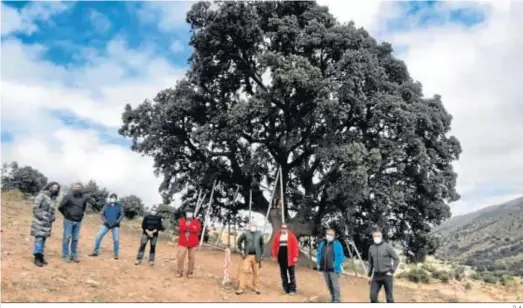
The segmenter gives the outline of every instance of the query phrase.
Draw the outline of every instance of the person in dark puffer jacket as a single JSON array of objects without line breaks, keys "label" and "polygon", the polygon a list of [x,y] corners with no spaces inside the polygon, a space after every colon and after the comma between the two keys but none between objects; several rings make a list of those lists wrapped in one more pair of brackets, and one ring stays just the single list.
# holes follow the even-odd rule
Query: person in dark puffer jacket
[{"label": "person in dark puffer jacket", "polygon": [[124,210],[123,205],[118,202],[116,194],[111,194],[109,199],[109,203],[104,206],[100,213],[101,218],[103,223],[97,236],[95,242],[95,247],[93,253],[88,256],[94,257],[98,256],[100,249],[101,243],[105,235],[110,231],[112,232],[113,241],[113,245],[114,259],[117,260],[119,251],[119,231],[120,223],[124,216]]},{"label": "person in dark puffer jacket", "polygon": [[78,183],[74,184],[72,192],[63,197],[58,208],[59,212],[63,215],[63,227],[62,254],[64,261],[69,262],[79,263],[77,255],[77,250],[81,224],[85,213],[88,200],[91,198],[91,194],[84,191],[82,184]]},{"label": "person in dark puffer jacket", "polygon": [[56,199],[59,194],[60,188],[59,184],[56,182],[51,182],[40,192],[34,200],[33,207],[33,215],[30,230],[30,235],[35,237],[33,252],[34,258],[34,264],[40,268],[49,263],[44,259],[45,243],[48,237],[50,237],[52,229],[52,225],[55,220],[55,209]]},{"label": "person in dark puffer jacket", "polygon": [[151,210],[150,214],[145,216],[142,222],[142,227],[143,233],[141,238],[140,245],[137,257],[136,265],[141,264],[143,258],[146,245],[150,241],[149,261],[149,265],[154,266],[156,244],[157,244],[159,232],[164,230],[162,222],[162,217],[158,215],[156,206],[153,206]]}]

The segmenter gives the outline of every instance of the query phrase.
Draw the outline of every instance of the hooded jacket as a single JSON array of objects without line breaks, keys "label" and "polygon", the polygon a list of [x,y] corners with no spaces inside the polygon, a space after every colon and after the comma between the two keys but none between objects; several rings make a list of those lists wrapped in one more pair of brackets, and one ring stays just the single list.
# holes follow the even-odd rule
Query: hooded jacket
[{"label": "hooded jacket", "polygon": [[33,207],[33,215],[30,230],[30,235],[36,237],[50,237],[52,229],[52,225],[55,220],[55,214],[56,196],[52,196],[50,192],[47,188],[58,183],[52,182],[46,186],[46,189],[42,190],[37,196],[34,200]]}]

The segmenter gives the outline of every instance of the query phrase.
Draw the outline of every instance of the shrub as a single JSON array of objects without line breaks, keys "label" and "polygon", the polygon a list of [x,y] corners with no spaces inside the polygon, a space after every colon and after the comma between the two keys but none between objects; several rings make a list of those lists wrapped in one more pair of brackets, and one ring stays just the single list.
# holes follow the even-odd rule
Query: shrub
[{"label": "shrub", "polygon": [[494,275],[495,274],[489,272],[485,272],[482,276],[482,280],[486,283],[493,284],[497,284],[499,280],[499,278]]},{"label": "shrub", "polygon": [[444,283],[448,283],[451,277],[451,273],[447,271],[441,270],[443,271],[436,271],[432,273],[432,277],[441,281]]},{"label": "shrub", "polygon": [[470,278],[474,280],[482,280],[482,274],[478,272],[473,272],[475,273],[471,274]]},{"label": "shrub", "polygon": [[409,270],[404,272],[403,272],[401,276],[406,279],[412,282],[419,283],[429,283],[430,281],[430,276],[428,272],[420,268],[413,268]]},{"label": "shrub", "polygon": [[460,266],[455,268],[453,274],[452,272],[452,276],[458,281],[461,281],[465,276],[465,268]]},{"label": "shrub", "polygon": [[430,273],[433,273],[437,271],[435,267],[429,264],[425,263],[423,265],[422,263],[421,269],[422,269]]}]

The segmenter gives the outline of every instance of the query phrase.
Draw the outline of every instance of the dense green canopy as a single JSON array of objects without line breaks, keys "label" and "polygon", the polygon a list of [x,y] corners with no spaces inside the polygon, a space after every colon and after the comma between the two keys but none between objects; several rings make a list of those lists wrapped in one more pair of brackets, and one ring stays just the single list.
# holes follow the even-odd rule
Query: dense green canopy
[{"label": "dense green canopy", "polygon": [[[431,227],[450,216],[449,203],[460,198],[455,190],[456,178],[452,165],[462,151],[457,139],[449,136],[451,117],[444,108],[440,97],[424,98],[421,85],[411,79],[405,64],[393,56],[390,44],[377,42],[362,28],[357,29],[353,23],[341,24],[323,7],[313,2],[290,2],[223,2],[216,4],[201,2],[194,4],[187,17],[192,33],[190,44],[194,49],[187,75],[173,87],[159,92],[153,102],[147,100],[134,109],[127,105],[123,117],[122,135],[133,138],[132,150],[154,157],[156,172],[164,177],[160,190],[167,200],[184,187],[211,187],[214,177],[225,183],[217,191],[215,203],[226,208],[237,184],[244,201],[233,205],[234,210],[245,209],[254,175],[258,174],[271,186],[278,164],[282,167],[285,186],[285,212],[291,228],[299,235],[317,234],[326,220],[334,217],[346,227],[346,232],[365,253],[369,242],[371,227],[383,228],[386,238],[402,244],[413,258],[420,259],[434,250],[434,243],[428,234]],[[258,188],[254,193],[253,210],[264,214],[269,203]],[[185,197],[187,203],[194,203],[196,193],[191,188]],[[280,223],[276,211],[270,217],[275,228]],[[221,216],[217,209],[212,215]],[[291,220],[290,212],[297,214]]]}]

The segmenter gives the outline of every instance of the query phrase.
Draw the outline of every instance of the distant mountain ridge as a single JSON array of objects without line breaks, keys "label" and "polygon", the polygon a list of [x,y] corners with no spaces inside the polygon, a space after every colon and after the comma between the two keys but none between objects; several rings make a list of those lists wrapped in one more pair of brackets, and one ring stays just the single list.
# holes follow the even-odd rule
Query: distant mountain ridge
[{"label": "distant mountain ridge", "polygon": [[498,270],[517,275],[523,275],[523,196],[516,199],[502,204],[490,206],[471,213],[454,217],[434,229],[432,233],[440,239],[440,247],[436,253],[436,258],[456,260],[479,269]]}]

